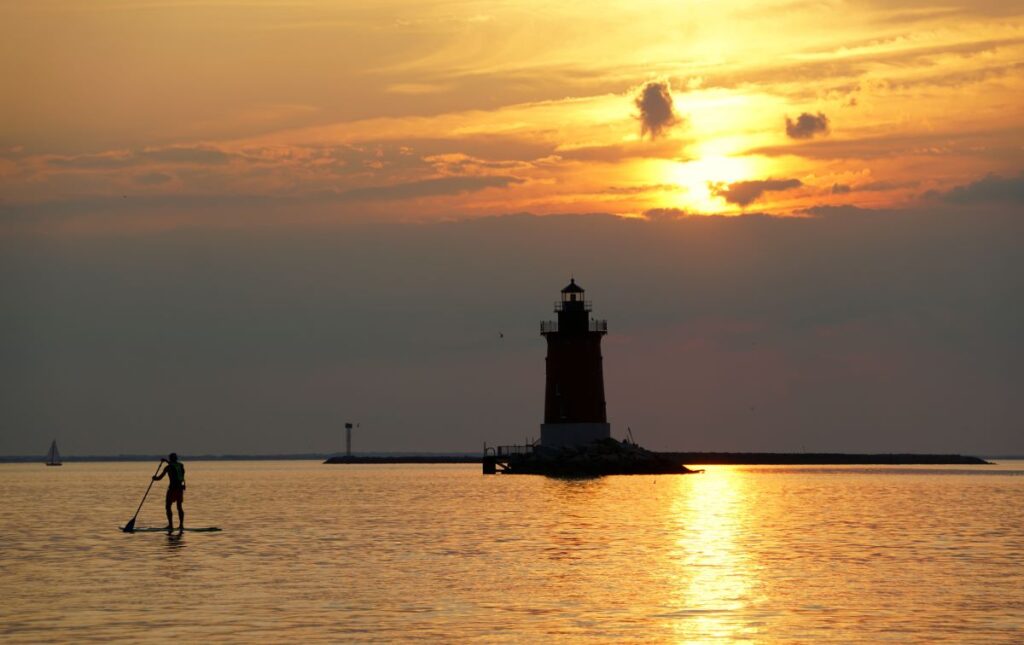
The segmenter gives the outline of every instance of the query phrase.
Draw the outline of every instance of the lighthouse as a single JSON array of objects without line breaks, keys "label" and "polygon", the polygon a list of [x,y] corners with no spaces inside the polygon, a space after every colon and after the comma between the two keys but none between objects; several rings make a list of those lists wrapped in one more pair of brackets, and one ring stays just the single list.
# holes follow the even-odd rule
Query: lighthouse
[{"label": "lighthouse", "polygon": [[674,456],[649,451],[632,442],[612,441],[606,414],[602,358],[600,344],[607,331],[607,322],[591,318],[591,303],[586,300],[584,289],[571,279],[554,308],[558,320],[540,322],[540,333],[547,340],[545,407],[540,440],[526,445],[484,446],[482,465],[483,474],[528,474],[564,477],[591,477],[621,474],[677,474],[692,473]]},{"label": "lighthouse", "polygon": [[607,422],[600,341],[607,332],[607,321],[591,318],[591,303],[585,299],[585,291],[571,279],[570,284],[561,290],[561,297],[554,308],[558,321],[542,321],[540,327],[541,335],[547,340],[545,407],[540,444],[545,447],[577,447],[610,437],[610,426]]}]

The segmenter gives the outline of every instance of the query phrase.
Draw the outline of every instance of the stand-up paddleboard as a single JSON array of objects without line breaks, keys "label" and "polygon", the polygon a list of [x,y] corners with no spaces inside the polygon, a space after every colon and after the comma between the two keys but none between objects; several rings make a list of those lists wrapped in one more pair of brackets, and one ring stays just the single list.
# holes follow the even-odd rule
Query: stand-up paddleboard
[{"label": "stand-up paddleboard", "polygon": [[[218,532],[223,530],[219,527],[187,527],[183,529],[175,528],[171,530],[161,527],[137,527],[129,531],[124,532],[152,532],[175,533],[183,531],[188,532]],[[120,530],[124,531],[124,527]]]}]

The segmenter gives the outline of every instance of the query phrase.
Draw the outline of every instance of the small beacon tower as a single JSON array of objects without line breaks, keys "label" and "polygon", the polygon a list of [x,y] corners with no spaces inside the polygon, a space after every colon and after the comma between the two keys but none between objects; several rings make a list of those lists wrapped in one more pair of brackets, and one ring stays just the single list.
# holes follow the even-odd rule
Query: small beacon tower
[{"label": "small beacon tower", "polygon": [[607,321],[590,319],[591,303],[585,300],[583,289],[572,279],[569,285],[561,290],[561,301],[554,303],[558,321],[542,321],[539,329],[547,341],[545,406],[544,422],[541,426],[541,447],[567,447],[582,446],[598,440],[610,437],[610,426],[607,422],[600,343],[607,330]]}]

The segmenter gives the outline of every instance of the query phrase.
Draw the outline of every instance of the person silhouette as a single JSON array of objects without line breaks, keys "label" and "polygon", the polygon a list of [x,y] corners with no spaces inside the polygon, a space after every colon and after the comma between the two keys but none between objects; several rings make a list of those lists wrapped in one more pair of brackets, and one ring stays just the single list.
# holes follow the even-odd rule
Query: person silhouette
[{"label": "person silhouette", "polygon": [[184,527],[183,495],[185,488],[185,470],[183,464],[179,462],[176,453],[171,452],[166,461],[168,465],[159,476],[153,476],[153,481],[158,481],[166,475],[170,479],[166,495],[165,506],[168,524],[165,528],[169,531],[173,530],[172,512],[171,508],[172,503],[176,503],[179,520],[179,531],[183,531]]}]

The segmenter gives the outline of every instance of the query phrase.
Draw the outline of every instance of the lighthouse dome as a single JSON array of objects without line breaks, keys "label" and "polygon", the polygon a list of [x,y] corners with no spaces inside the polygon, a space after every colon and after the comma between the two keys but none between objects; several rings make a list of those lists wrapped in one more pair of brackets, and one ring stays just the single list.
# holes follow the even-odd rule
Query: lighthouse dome
[{"label": "lighthouse dome", "polygon": [[584,293],[584,289],[579,286],[575,282],[574,278],[571,278],[570,284],[561,290],[562,293]]}]

